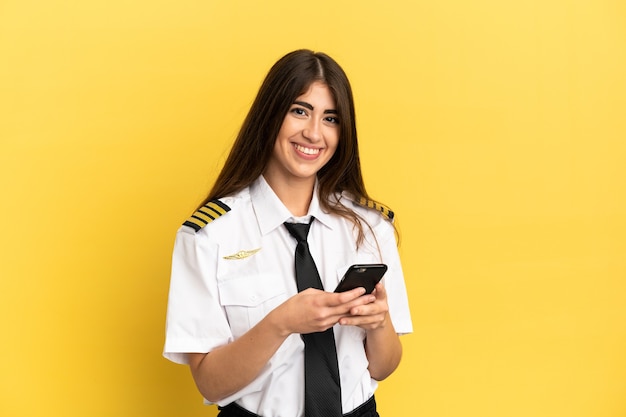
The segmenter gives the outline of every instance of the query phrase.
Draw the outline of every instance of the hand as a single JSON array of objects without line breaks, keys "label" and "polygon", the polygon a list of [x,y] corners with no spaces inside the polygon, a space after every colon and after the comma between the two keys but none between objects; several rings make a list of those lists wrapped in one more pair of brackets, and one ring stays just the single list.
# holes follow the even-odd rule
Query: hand
[{"label": "hand", "polygon": [[360,327],[369,332],[375,330],[385,327],[388,321],[388,315],[389,307],[388,307],[386,291],[382,283],[378,283],[371,295],[362,296],[361,299],[367,299],[370,301],[362,303],[351,308],[348,316],[343,317],[339,320],[339,324],[344,325],[351,325]]},{"label": "hand", "polygon": [[281,331],[288,334],[297,333],[304,334],[324,331],[337,323],[343,318],[351,315],[352,310],[360,308],[365,304],[370,303],[376,298],[372,295],[364,295],[365,289],[359,288],[340,293],[332,293],[310,288],[297,294],[286,301],[269,314],[276,315]]}]

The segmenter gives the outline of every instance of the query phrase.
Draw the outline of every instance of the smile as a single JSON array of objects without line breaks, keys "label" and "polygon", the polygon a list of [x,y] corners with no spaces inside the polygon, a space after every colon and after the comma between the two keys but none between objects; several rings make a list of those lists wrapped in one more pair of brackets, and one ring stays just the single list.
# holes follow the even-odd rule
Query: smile
[{"label": "smile", "polygon": [[296,144],[294,144],[295,149],[305,154],[310,155],[318,155],[321,149],[317,148],[309,148]]}]

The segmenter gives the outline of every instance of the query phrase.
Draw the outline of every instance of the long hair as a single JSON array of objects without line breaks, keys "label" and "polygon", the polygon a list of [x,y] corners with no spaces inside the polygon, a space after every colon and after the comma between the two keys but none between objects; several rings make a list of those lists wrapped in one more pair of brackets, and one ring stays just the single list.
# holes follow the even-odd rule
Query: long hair
[{"label": "long hair", "polygon": [[356,213],[345,206],[333,196],[337,193],[346,192],[357,201],[362,198],[368,198],[361,172],[356,127],[354,102],[350,83],[345,73],[338,63],[324,53],[302,49],[291,52],[279,59],[272,67],[263,82],[231,149],[227,160],[209,194],[200,206],[211,200],[231,195],[250,185],[262,174],[271,157],[276,139],[286,114],[296,98],[305,93],[312,83],[318,81],[327,85],[335,101],[340,125],[338,146],[333,156],[317,174],[320,205],[326,211],[339,215],[352,221],[358,231],[357,246],[364,240],[363,219]]}]

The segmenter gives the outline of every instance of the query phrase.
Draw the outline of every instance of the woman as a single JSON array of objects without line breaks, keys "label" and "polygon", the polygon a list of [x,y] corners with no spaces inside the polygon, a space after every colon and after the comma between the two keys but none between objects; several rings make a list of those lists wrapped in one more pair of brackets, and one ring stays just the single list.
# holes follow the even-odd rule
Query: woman
[{"label": "woman", "polygon": [[[325,54],[300,49],[284,56],[272,67],[262,85],[215,185],[196,213],[178,230],[173,259],[164,356],[178,363],[189,364],[195,383],[207,402],[220,405],[220,416],[294,417],[315,414],[315,407],[321,415],[378,416],[373,395],[378,382],[390,375],[399,364],[402,350],[398,335],[412,331],[404,281],[396,245],[392,211],[368,198],[361,174],[352,94],[348,79],[339,65]],[[330,401],[310,400],[309,372],[304,370],[306,335],[330,334],[334,339],[333,360],[338,368],[338,411],[331,411]],[[283,223],[310,223],[307,240],[324,289],[307,288],[299,292],[294,267],[294,253],[299,244]],[[384,263],[389,267],[384,279],[370,295],[360,288],[341,293],[333,292],[349,264]]]}]

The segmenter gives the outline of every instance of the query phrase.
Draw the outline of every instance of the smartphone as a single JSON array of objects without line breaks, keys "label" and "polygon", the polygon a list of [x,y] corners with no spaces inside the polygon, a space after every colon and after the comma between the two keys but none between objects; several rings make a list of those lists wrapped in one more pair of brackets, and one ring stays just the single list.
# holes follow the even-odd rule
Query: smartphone
[{"label": "smartphone", "polygon": [[336,289],[335,292],[342,292],[351,290],[355,288],[362,287],[366,289],[366,294],[370,294],[374,289],[377,283],[380,281],[387,270],[387,265],[383,264],[357,264],[349,267]]}]

